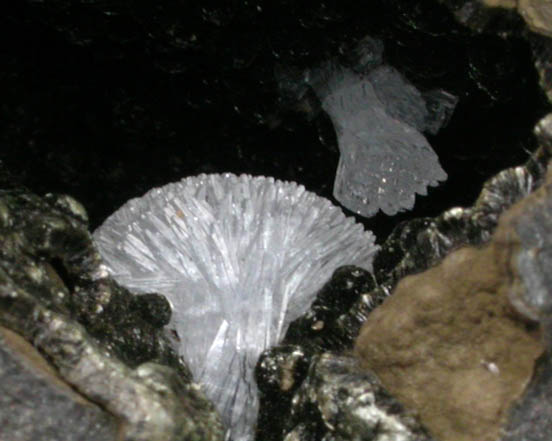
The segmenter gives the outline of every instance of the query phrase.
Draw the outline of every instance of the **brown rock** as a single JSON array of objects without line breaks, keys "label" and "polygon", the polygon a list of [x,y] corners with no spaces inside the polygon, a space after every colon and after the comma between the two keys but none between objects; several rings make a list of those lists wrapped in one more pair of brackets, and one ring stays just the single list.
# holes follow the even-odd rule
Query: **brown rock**
[{"label": "brown rock", "polygon": [[509,9],[514,8],[517,6],[517,0],[482,0],[483,4],[484,4],[489,7],[498,7],[505,8]]},{"label": "brown rock", "polygon": [[372,312],[363,326],[355,348],[365,367],[375,371],[386,388],[406,406],[418,412],[422,422],[436,438],[445,441],[496,441],[513,403],[522,395],[533,374],[535,362],[544,351],[538,324],[531,322],[516,311],[508,299],[523,286],[516,273],[516,253],[519,246],[519,240],[514,228],[517,214],[524,212],[528,203],[534,203],[537,194],[514,205],[503,217],[491,242],[482,248],[466,247],[449,254],[440,264],[422,273],[404,278],[398,285],[393,295]]},{"label": "brown rock", "polygon": [[552,36],[552,0],[519,0],[518,9],[519,12],[525,20],[530,29],[538,33],[549,36]]}]

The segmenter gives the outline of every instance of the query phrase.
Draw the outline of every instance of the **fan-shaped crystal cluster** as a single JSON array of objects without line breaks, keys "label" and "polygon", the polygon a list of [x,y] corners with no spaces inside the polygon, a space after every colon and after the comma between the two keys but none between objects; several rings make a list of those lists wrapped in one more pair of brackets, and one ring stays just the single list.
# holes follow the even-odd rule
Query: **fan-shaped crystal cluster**
[{"label": "fan-shaped crystal cluster", "polygon": [[282,92],[306,101],[308,87],[312,89],[320,101],[323,109],[331,118],[338,140],[340,155],[334,186],[334,197],[347,208],[363,216],[369,217],[381,210],[388,216],[413,207],[416,193],[423,195],[427,194],[427,186],[434,186],[448,177],[439,162],[438,158],[422,132],[436,134],[450,119],[458,101],[456,97],[440,88],[420,93],[396,68],[383,63],[384,44],[379,40],[366,36],[347,55],[349,67],[342,66],[340,61],[333,59],[316,68],[308,69],[298,76],[292,69],[277,69],[277,78]]},{"label": "fan-shaped crystal cluster", "polygon": [[173,308],[171,327],[177,331],[181,342],[179,349],[193,373],[222,415],[229,429],[227,439],[248,440],[253,438],[258,406],[257,390],[252,373],[261,351],[279,341],[291,322],[307,310],[317,292],[338,266],[352,263],[369,270],[376,249],[373,236],[327,200],[305,190],[303,186],[270,178],[223,174],[192,177],[151,191],[141,198],[131,200],[110,217],[94,234],[96,243],[110,271],[117,281],[136,292],[159,292],[168,296]]},{"label": "fan-shaped crystal cluster", "polygon": [[334,187],[334,196],[346,207],[363,216],[373,216],[379,209],[391,216],[404,209],[411,209],[414,205],[416,193],[423,195],[427,194],[427,185],[433,186],[446,179],[447,175],[441,167],[438,158],[421,131],[436,132],[451,114],[457,99],[444,91],[433,91],[424,98],[418,90],[404,79],[398,71],[390,66],[382,65],[363,75],[341,67],[330,66],[330,71],[323,74],[328,80],[313,87],[321,100],[323,108],[330,116],[337,134],[340,156]]}]

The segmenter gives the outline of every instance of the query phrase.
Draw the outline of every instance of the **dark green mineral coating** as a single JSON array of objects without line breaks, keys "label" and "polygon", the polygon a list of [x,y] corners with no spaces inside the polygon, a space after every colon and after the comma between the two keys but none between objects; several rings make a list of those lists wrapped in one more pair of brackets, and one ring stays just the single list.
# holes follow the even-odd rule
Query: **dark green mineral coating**
[{"label": "dark green mineral coating", "polygon": [[[163,326],[170,320],[170,306],[164,297],[153,293],[138,297],[119,286],[109,278],[87,230],[85,209],[71,197],[49,195],[43,198],[23,191],[0,191],[0,324],[17,333],[33,345],[51,364],[66,383],[88,399],[104,408],[117,420],[123,423],[119,439],[141,441],[214,441],[223,439],[223,427],[213,406],[203,395],[198,386],[191,383],[189,371],[177,355]],[[51,421],[59,417],[55,412],[59,407],[51,406]],[[7,415],[0,410],[0,418]]]},{"label": "dark green mineral coating", "polygon": [[[142,299],[116,284],[113,280],[106,278],[92,283],[76,286],[73,292],[74,307],[73,312],[78,321],[86,326],[88,332],[130,366],[136,366],[146,361],[156,360],[179,370],[185,377],[190,378],[191,375],[186,367],[178,357],[163,327],[170,318],[170,306],[165,297],[157,294],[148,294]],[[109,301],[104,303],[108,297]]]},{"label": "dark green mineral coating", "polygon": [[336,322],[342,314],[345,314],[363,293],[370,292],[375,289],[376,285],[373,275],[368,271],[358,267],[344,266],[336,270],[328,282],[320,289],[314,302],[305,314],[290,324],[285,339],[289,344],[307,344],[315,348],[323,348],[327,350],[337,350],[343,347],[343,341],[340,337],[339,329],[336,329]]},{"label": "dark green mineral coating", "polygon": [[262,411],[259,415],[257,423],[257,432],[256,439],[266,441],[277,441],[283,439],[283,419],[279,418],[275,419],[273,415],[287,415],[291,405],[291,401],[295,393],[302,383],[307,373],[310,360],[314,353],[313,351],[306,352],[305,348],[295,345],[279,345],[264,352],[257,363],[255,374],[259,390],[260,407]]},{"label": "dark green mineral coating", "polygon": [[133,295],[107,277],[100,277],[102,272],[101,259],[94,247],[86,223],[86,212],[80,204],[67,196],[48,195],[44,198],[18,191],[0,192],[0,215],[2,219],[2,258],[11,277],[34,294],[49,308],[68,315],[86,327],[88,332],[99,342],[130,366],[136,366],[146,361],[157,360],[164,364],[169,364],[187,375],[187,371],[169,342],[162,327],[170,318],[170,306],[165,298],[154,293],[140,298]]},{"label": "dark green mineral coating", "polygon": [[436,218],[426,218],[416,219],[398,226],[383,245],[374,262],[375,273],[378,284],[384,286],[390,291],[396,282],[406,275],[426,269],[438,262],[452,249],[462,245],[478,245],[488,241],[498,222],[498,218],[505,210],[541,185],[545,177],[546,167],[551,156],[552,150],[541,141],[542,147],[535,152],[525,165],[504,170],[487,181],[474,205],[468,208],[452,208]]},{"label": "dark green mineral coating", "polygon": [[358,366],[357,358],[329,353],[324,353],[314,357],[309,368],[309,375],[294,396],[291,411],[285,423],[284,433],[292,439],[309,440],[313,439],[356,440],[370,441],[384,439],[420,441],[431,441],[432,439],[424,428],[417,422],[416,418],[385,390],[375,375]]}]

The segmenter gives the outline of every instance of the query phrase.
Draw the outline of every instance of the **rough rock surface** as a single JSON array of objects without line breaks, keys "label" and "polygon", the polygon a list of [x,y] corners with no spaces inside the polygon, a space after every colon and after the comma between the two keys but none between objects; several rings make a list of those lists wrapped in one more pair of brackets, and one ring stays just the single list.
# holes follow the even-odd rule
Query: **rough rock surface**
[{"label": "rough rock surface", "polygon": [[101,408],[78,393],[64,382],[44,358],[27,342],[16,334],[0,326],[0,439],[14,441],[57,440],[76,441],[83,440],[96,441],[115,440],[119,429],[117,419]]},{"label": "rough rock surface", "polygon": [[[339,441],[343,440],[358,441],[364,440],[381,441],[395,440],[430,441],[431,439],[427,432],[419,423],[415,415],[409,412],[393,397],[387,393],[376,376],[360,367],[357,358],[326,353],[314,357],[307,378],[293,398],[289,430],[284,441],[302,440],[307,427],[311,424],[310,430],[321,436],[326,430],[329,434],[322,439]],[[309,417],[311,413],[316,414],[323,427],[317,428]]]},{"label": "rough rock surface", "polygon": [[523,398],[514,406],[510,415],[509,421],[504,431],[501,441],[548,441],[552,432],[552,401],[550,397],[552,396],[552,365],[550,357],[544,357],[538,364],[534,377]]},{"label": "rough rock surface", "polygon": [[[0,199],[0,324],[19,335],[15,340],[26,339],[50,364],[49,370],[58,374],[42,377],[43,393],[54,392],[64,381],[66,389],[73,388],[82,398],[100,405],[107,414],[96,416],[120,427],[113,439],[154,441],[187,439],[205,441],[222,439],[222,426],[213,407],[190,379],[189,373],[176,355],[162,328],[170,317],[166,300],[155,293],[135,301],[135,297],[109,279],[87,231],[85,210],[71,197],[50,195],[43,198],[21,191],[1,191]],[[0,439],[10,440],[22,436],[29,429],[18,425],[36,417],[48,422],[42,429],[65,417],[67,409],[53,403],[49,405],[33,407],[37,413],[26,412],[25,418],[0,426]],[[29,372],[34,368],[31,360],[20,358],[20,372]],[[0,372],[8,369],[17,353],[10,351],[11,357],[4,357]],[[48,440],[70,439],[48,431],[39,439]],[[25,386],[17,382],[9,386],[11,391],[26,391]],[[108,441],[109,427],[106,423],[104,435]],[[23,382],[23,376],[14,379]],[[0,412],[3,419],[8,414]]]},{"label": "rough rock surface", "polygon": [[[483,247],[464,247],[452,252],[438,265],[422,273],[402,279],[390,297],[367,318],[356,344],[356,351],[367,368],[374,370],[385,386],[406,406],[417,411],[422,421],[435,437],[449,441],[496,440],[509,420],[513,404],[522,398],[535,370],[535,363],[550,346],[550,319],[552,295],[548,281],[552,245],[550,239],[550,218],[552,214],[552,170],[546,182],[534,192],[511,207],[500,219],[498,227],[491,241]],[[539,408],[527,400],[514,414],[519,422],[521,415],[539,416],[541,425],[533,424],[533,429],[537,434],[550,424],[543,410],[550,407],[551,402],[539,395],[539,390],[547,389],[547,373],[534,383],[529,395],[541,398]],[[541,128],[551,123],[551,117],[541,121]],[[520,426],[510,430],[528,432],[527,427]]]},{"label": "rough rock surface", "polygon": [[[304,381],[308,381],[307,373],[316,355],[328,351],[339,352],[352,346],[362,324],[389,295],[399,280],[408,275],[435,265],[452,250],[465,244],[480,245],[489,241],[497,225],[500,214],[542,185],[552,149],[552,118],[546,117],[538,124],[535,131],[541,146],[525,165],[502,171],[487,182],[475,204],[468,208],[453,208],[436,218],[417,219],[399,226],[384,244],[374,263],[375,277],[369,276],[356,268],[344,268],[336,273],[322,290],[308,312],[292,324],[282,344],[264,353],[257,367],[257,382],[261,391],[260,430],[261,434],[257,439],[280,440],[289,428],[285,425],[286,417],[272,419],[273,414],[289,415],[293,397]],[[299,440],[319,439],[316,434],[322,433],[332,437],[316,413],[309,417],[318,424],[299,426],[295,432]]]},{"label": "rough rock surface", "polygon": [[518,0],[518,11],[524,19],[531,30],[538,33],[549,36],[552,36],[552,2],[549,0]]},{"label": "rough rock surface", "polygon": [[[517,310],[531,320],[538,321],[542,324],[549,350],[552,349],[552,321],[550,317],[552,313],[552,287],[550,271],[552,263],[552,169],[550,165],[546,182],[536,191],[510,209],[501,220],[502,227],[496,232],[499,234],[506,229],[515,231],[519,243],[513,273],[518,274],[522,283],[516,285],[516,289],[511,291],[509,296],[510,300]],[[552,128],[552,115],[548,116],[542,124],[548,123],[548,128]]]},{"label": "rough rock surface", "polygon": [[406,277],[399,283],[392,296],[372,312],[363,326],[355,348],[365,367],[374,370],[384,384],[404,405],[419,412],[421,419],[436,438],[449,441],[496,440],[512,403],[520,397],[532,376],[535,360],[545,351],[539,333],[514,312],[509,300],[509,294],[517,280],[511,276],[511,260],[517,242],[507,239],[511,232],[498,232],[492,242],[483,248],[464,247],[446,257],[441,264],[420,274]]}]

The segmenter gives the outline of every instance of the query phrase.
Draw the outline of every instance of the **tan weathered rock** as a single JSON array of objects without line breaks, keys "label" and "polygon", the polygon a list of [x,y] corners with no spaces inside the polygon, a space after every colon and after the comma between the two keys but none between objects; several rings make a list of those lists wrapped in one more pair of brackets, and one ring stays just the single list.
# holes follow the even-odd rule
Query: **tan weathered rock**
[{"label": "tan weathered rock", "polygon": [[523,17],[530,29],[538,33],[549,36],[552,36],[552,0],[519,0],[518,11]]},{"label": "tan weathered rock", "polygon": [[482,0],[482,2],[485,6],[492,7],[500,7],[509,9],[516,8],[517,6],[518,1],[516,0]]},{"label": "tan weathered rock", "polygon": [[361,331],[355,349],[364,366],[377,374],[386,388],[406,406],[418,412],[422,422],[437,439],[445,441],[494,441],[498,439],[512,404],[521,397],[532,376],[536,360],[544,353],[544,348],[538,323],[530,321],[531,314],[526,313],[515,300],[523,298],[524,285],[517,273],[517,254],[520,244],[515,228],[519,219],[533,207],[547,200],[552,180],[549,172],[546,185],[516,204],[501,217],[498,227],[490,243],[481,248],[465,247],[452,252],[438,265],[422,273],[404,278],[398,285],[393,295],[371,313]]}]

